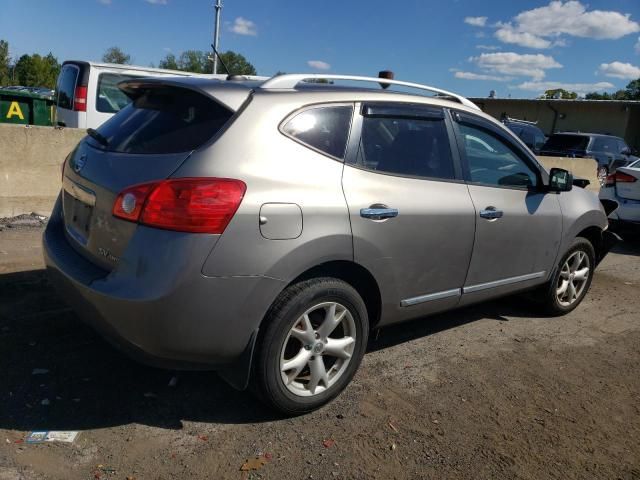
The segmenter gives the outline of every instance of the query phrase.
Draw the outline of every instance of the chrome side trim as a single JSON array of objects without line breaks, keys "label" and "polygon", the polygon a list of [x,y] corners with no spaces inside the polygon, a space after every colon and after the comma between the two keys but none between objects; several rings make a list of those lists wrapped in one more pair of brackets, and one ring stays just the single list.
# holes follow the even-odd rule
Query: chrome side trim
[{"label": "chrome side trim", "polygon": [[503,279],[485,283],[469,286],[463,288],[463,294],[471,293],[484,290],[498,287],[511,284],[522,282],[539,278],[543,277],[546,273],[546,271],[542,271],[524,275],[513,277]]},{"label": "chrome side trim", "polygon": [[402,300],[400,303],[401,307],[406,307],[430,301],[442,299],[459,296],[461,295],[461,289],[459,288],[457,289],[449,290],[410,298]]}]

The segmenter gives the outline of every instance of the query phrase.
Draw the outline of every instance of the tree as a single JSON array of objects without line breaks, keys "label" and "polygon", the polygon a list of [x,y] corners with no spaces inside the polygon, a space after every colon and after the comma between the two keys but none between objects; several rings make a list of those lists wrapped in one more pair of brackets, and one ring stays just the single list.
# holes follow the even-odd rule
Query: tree
[{"label": "tree", "polygon": [[640,78],[632,81],[626,86],[625,90],[626,96],[628,100],[640,100]]},{"label": "tree", "polygon": [[570,92],[564,89],[558,88],[560,89],[554,89],[546,90],[542,98],[549,99],[559,98],[564,99],[576,99],[578,95],[576,92]]},{"label": "tree", "polygon": [[[180,70],[195,73],[212,73],[212,57],[208,52],[197,50],[188,50],[181,53],[177,59],[174,54],[170,53],[166,54],[159,64],[160,68]],[[218,73],[223,74],[229,74],[223,65],[223,63],[227,66],[232,74],[245,75],[256,75],[256,69],[243,55],[230,51],[219,54],[223,62],[218,61]]]},{"label": "tree", "polygon": [[[224,73],[238,75],[256,75],[256,68],[242,55],[230,50],[219,55],[223,62],[218,62],[218,73]],[[229,71],[226,71],[225,67],[221,64],[228,66]]]},{"label": "tree", "polygon": [[204,51],[192,50],[187,50],[180,55],[178,62],[178,69],[194,73],[211,73],[212,70],[211,63],[207,55]]},{"label": "tree", "polygon": [[159,68],[165,69],[178,70],[179,70],[175,55],[171,53],[168,53],[165,57],[164,59],[160,60],[159,64]]},{"label": "tree", "polygon": [[103,62],[107,63],[122,64],[130,64],[131,58],[129,54],[125,54],[119,47],[115,46],[109,48],[105,53],[102,58]]},{"label": "tree", "polygon": [[47,56],[43,57],[38,54],[28,55],[22,55],[15,64],[15,83],[25,86],[53,88],[55,87],[58,75],[61,67],[56,58],[51,52]]},{"label": "tree", "polygon": [[11,69],[11,59],[9,55],[9,46],[8,42],[4,40],[0,40],[0,86],[4,86],[12,84]]},{"label": "tree", "polygon": [[585,99],[590,100],[609,100],[612,98],[611,94],[610,94],[606,92],[601,93],[597,92],[590,92],[585,95]]}]

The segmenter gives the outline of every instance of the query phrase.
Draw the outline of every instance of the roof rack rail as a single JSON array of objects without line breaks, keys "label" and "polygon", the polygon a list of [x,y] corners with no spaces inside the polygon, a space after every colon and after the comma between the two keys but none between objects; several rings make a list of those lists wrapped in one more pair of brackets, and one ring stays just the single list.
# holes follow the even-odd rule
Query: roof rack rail
[{"label": "roof rack rail", "polygon": [[512,118],[507,115],[506,115],[500,119],[503,121],[508,121],[517,122],[530,125],[534,125],[534,126],[538,124],[538,121],[529,121],[520,119]]},{"label": "roof rack rail", "polygon": [[260,88],[268,90],[283,89],[293,89],[301,82],[305,80],[321,79],[355,81],[402,86],[435,93],[442,96],[451,97],[460,103],[468,107],[480,110],[478,106],[463,96],[444,90],[438,88],[416,83],[407,82],[375,77],[344,75],[326,74],[285,74],[272,77],[261,85]]}]

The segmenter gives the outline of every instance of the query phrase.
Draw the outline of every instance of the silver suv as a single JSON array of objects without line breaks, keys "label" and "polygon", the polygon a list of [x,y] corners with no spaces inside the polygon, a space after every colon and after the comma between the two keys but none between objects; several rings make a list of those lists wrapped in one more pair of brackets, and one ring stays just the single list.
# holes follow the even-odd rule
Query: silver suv
[{"label": "silver suv", "polygon": [[[290,415],[310,411],[333,399],[349,384],[363,357],[371,329],[530,289],[550,314],[563,314],[575,308],[586,295],[595,268],[612,243],[605,214],[595,194],[573,186],[570,173],[557,169],[547,173],[520,139],[463,97],[431,87],[375,78],[321,75],[333,84],[319,83],[314,75],[282,75],[263,81],[223,81],[199,78],[163,78],[130,80],[118,85],[133,102],[80,142],[63,166],[63,187],[44,236],[45,259],[53,283],[82,316],[116,344],[150,362],[174,368],[211,368],[237,388],[253,387],[263,401]],[[373,82],[414,90],[417,94],[353,86],[355,82]]]}]

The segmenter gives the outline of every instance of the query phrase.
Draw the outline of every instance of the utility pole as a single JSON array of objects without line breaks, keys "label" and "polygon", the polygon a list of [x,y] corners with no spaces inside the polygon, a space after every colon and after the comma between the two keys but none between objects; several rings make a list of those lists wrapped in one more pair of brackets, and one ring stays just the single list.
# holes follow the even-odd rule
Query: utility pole
[{"label": "utility pole", "polygon": [[218,44],[219,40],[220,17],[222,6],[221,0],[216,0],[216,3],[214,4],[215,12],[215,25],[214,38],[213,67],[213,74],[217,74],[218,61],[218,57],[216,53],[219,49]]}]

